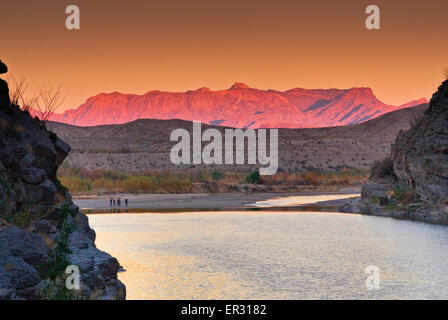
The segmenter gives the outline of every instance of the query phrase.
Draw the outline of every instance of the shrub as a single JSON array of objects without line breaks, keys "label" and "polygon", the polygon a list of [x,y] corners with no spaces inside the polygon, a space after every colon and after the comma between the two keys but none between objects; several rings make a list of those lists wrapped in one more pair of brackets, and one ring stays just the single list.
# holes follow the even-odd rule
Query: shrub
[{"label": "shrub", "polygon": [[70,213],[68,209],[68,205],[61,206],[61,212],[59,216],[58,223],[58,227],[59,233],[56,239],[56,245],[50,251],[50,260],[43,264],[39,266],[38,270],[41,277],[45,279],[55,280],[59,277],[64,274],[65,270],[71,263],[67,255],[72,253],[69,247],[69,237],[73,230],[73,226],[69,223],[68,217]]},{"label": "shrub", "polygon": [[127,154],[132,152],[131,149],[127,148],[128,147],[124,147],[122,148],[117,152],[121,153],[125,153]]},{"label": "shrub", "polygon": [[246,179],[247,183],[252,184],[259,184],[261,183],[261,179],[260,174],[258,170],[256,170],[247,176]]},{"label": "shrub", "polygon": [[221,172],[217,170],[214,170],[211,174],[211,178],[216,181],[218,181],[224,178],[224,174]]},{"label": "shrub", "polygon": [[413,202],[415,198],[414,193],[410,188],[406,187],[395,186],[393,189],[392,199],[393,198],[394,198],[398,200],[399,202],[408,204],[409,203]]},{"label": "shrub", "polygon": [[306,173],[304,177],[305,184],[310,185],[316,186],[321,184],[320,174],[316,171],[312,171],[307,173]]},{"label": "shrub", "polygon": [[378,178],[390,176],[395,176],[393,169],[393,162],[391,159],[387,158],[382,161],[375,161],[375,162],[372,168],[371,174],[371,178]]}]

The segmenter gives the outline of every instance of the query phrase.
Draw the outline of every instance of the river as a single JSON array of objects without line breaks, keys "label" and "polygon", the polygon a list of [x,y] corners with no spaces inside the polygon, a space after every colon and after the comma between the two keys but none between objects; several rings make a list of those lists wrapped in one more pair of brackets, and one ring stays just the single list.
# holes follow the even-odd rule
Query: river
[{"label": "river", "polygon": [[[329,212],[277,211],[211,211],[164,213],[89,214],[90,223],[97,233],[97,246],[115,256],[127,271],[119,273],[119,278],[127,285],[127,299],[448,299],[448,227],[388,218]],[[366,273],[367,266],[377,267],[379,289],[367,289],[366,282],[370,274]]]}]

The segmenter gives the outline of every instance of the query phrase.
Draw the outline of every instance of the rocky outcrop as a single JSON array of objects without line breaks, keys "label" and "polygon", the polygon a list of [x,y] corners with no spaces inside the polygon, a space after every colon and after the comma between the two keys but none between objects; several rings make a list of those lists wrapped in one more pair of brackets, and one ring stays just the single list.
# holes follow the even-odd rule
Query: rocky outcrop
[{"label": "rocky outcrop", "polygon": [[448,224],[448,79],[442,84],[432,98],[429,107],[424,114],[409,130],[400,132],[392,146],[392,150],[389,159],[378,166],[382,167],[363,187],[362,198],[364,204],[362,212],[366,214],[384,215],[443,224]]},{"label": "rocky outcrop", "polygon": [[420,196],[422,200],[428,203],[444,205],[448,205],[448,79],[440,86],[438,91],[434,94],[429,107],[424,116],[409,131],[400,133],[396,141],[392,147],[392,158],[394,162],[394,172],[397,177],[400,184],[409,186]]},{"label": "rocky outcrop", "polygon": [[[70,147],[47,129],[44,123],[31,117],[28,112],[21,111],[18,106],[10,104],[7,83],[1,79],[0,86],[0,299],[125,299],[125,287],[117,278],[117,272],[120,266],[116,259],[95,247],[95,233],[89,226],[87,217],[72,203],[70,194],[60,183],[56,177],[58,167],[69,153]],[[65,285],[66,268],[69,264],[77,266],[80,271],[80,289],[69,290]],[[0,62],[0,72],[7,72],[6,66]]]},{"label": "rocky outcrop", "polygon": [[[10,102],[8,85],[7,84],[5,80],[0,79],[0,108],[4,108],[8,106],[9,106]],[[7,66],[0,60],[0,74],[5,74],[8,70]]]},{"label": "rocky outcrop", "polygon": [[0,60],[0,74],[3,74],[8,72],[8,69],[6,65]]}]

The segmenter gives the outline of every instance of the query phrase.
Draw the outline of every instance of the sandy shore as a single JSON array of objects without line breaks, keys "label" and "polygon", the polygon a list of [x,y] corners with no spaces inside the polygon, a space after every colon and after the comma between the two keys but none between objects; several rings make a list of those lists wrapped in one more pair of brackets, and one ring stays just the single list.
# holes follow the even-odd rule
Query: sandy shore
[{"label": "sandy shore", "polygon": [[[263,201],[274,198],[281,197],[304,196],[343,194],[341,195],[356,194],[360,190],[352,189],[348,189],[343,191],[328,193],[323,192],[319,193],[251,193],[247,194],[241,193],[201,194],[151,194],[133,195],[129,194],[109,195],[91,197],[73,198],[74,203],[82,209],[110,209],[110,198],[121,198],[121,209],[126,209],[123,199],[128,199],[128,209],[179,209],[183,208],[196,209],[216,208],[227,209],[245,207],[258,201]],[[338,205],[334,200],[330,203]]]}]

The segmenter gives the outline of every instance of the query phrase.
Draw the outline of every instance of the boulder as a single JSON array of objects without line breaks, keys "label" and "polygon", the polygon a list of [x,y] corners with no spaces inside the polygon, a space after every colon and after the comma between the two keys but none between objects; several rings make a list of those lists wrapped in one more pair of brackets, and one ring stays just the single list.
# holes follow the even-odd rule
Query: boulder
[{"label": "boulder", "polygon": [[32,184],[36,185],[42,183],[44,179],[46,176],[46,172],[43,170],[39,168],[33,167],[25,167],[23,170],[23,180],[25,183]]},{"label": "boulder", "polygon": [[357,198],[355,199],[349,199],[345,201],[343,205],[341,205],[338,209],[338,211],[348,213],[360,213],[361,211],[361,198]]},{"label": "boulder", "polygon": [[51,221],[45,219],[41,219],[39,220],[33,221],[29,229],[29,231],[40,234],[47,234],[56,233],[57,229],[55,225],[49,222]]},{"label": "boulder", "polygon": [[7,253],[15,257],[19,257],[32,266],[36,266],[48,260],[48,247],[42,237],[33,233],[27,231],[14,226],[8,226],[0,229],[0,247],[3,253]]},{"label": "boulder", "polygon": [[7,82],[2,79],[0,79],[0,108],[5,108],[9,106],[10,105],[9,88]]},{"label": "boulder", "polygon": [[[4,108],[10,105],[9,89],[8,86],[7,82],[1,79],[0,80],[0,108]],[[0,60],[0,74],[2,74],[8,72],[8,69],[6,65]]]},{"label": "boulder", "polygon": [[3,74],[8,72],[8,69],[6,65],[0,60],[0,74]]}]

